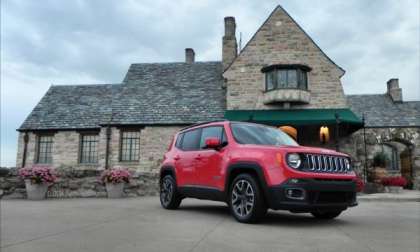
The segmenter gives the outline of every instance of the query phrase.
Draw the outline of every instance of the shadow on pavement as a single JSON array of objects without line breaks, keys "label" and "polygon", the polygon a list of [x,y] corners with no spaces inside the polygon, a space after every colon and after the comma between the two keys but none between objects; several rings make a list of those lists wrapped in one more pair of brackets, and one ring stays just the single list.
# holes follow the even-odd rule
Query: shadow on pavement
[{"label": "shadow on pavement", "polygon": [[[329,220],[323,220],[317,219],[313,217],[309,213],[301,214],[296,214],[285,211],[275,211],[269,210],[266,216],[258,223],[261,225],[277,225],[281,226],[283,225],[297,227],[320,226],[326,226],[336,224],[345,225],[350,223],[338,217],[337,219]],[[207,205],[209,206],[201,205],[189,205],[183,206],[181,205],[178,211],[186,211],[193,212],[199,214],[203,214],[212,215],[220,217],[231,217],[233,221],[234,219],[229,210],[228,206],[222,205]]]}]

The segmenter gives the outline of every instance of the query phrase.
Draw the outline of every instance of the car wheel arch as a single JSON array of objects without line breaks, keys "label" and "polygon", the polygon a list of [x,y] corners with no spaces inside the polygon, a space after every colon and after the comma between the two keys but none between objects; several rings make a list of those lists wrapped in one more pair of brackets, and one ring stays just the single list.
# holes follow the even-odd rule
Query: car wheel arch
[{"label": "car wheel arch", "polygon": [[263,169],[258,163],[252,162],[238,162],[228,166],[226,174],[224,192],[225,190],[226,198],[227,200],[231,184],[236,176],[243,173],[247,173],[256,176],[257,181],[259,184],[263,192],[266,203],[268,199],[267,197],[268,193],[267,185],[264,174]]}]

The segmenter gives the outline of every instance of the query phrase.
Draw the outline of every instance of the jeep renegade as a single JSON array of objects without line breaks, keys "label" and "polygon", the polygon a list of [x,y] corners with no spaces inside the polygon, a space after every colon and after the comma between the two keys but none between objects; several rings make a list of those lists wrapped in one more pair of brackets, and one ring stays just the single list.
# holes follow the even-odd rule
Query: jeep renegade
[{"label": "jeep renegade", "polygon": [[251,123],[222,121],[199,124],[183,129],[175,135],[164,158],[160,172],[160,201],[163,208],[170,209],[178,208],[182,200],[187,197],[210,200],[222,201],[227,203],[233,216],[240,222],[255,222],[265,215],[268,208],[276,210],[288,210],[292,212],[310,212],[315,218],[330,219],[337,217],[343,210],[357,205],[356,196],[355,174],[352,169],[349,155],[326,149],[300,146],[289,136],[277,128]]}]

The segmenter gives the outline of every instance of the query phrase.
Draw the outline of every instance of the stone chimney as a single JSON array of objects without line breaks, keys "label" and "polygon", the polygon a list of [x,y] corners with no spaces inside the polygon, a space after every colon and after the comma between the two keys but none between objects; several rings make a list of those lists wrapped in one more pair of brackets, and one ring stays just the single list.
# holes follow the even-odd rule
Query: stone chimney
[{"label": "stone chimney", "polygon": [[224,19],[224,23],[225,31],[222,42],[222,58],[223,70],[227,70],[226,69],[233,61],[236,58],[237,54],[237,43],[235,34],[236,30],[236,26],[235,19],[234,17],[225,17]]},{"label": "stone chimney", "polygon": [[402,90],[399,86],[399,80],[396,78],[392,78],[394,79],[390,79],[387,83],[387,93],[395,103],[398,103],[403,101],[402,96]]},{"label": "stone chimney", "polygon": [[195,53],[193,49],[191,48],[186,48],[185,51],[185,62],[188,63],[194,63],[195,61]]}]

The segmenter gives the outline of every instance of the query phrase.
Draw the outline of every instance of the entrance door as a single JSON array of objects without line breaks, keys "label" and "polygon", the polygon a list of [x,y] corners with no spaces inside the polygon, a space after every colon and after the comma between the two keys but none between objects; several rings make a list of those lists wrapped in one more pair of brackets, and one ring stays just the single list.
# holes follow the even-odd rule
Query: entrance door
[{"label": "entrance door", "polygon": [[407,188],[413,187],[412,186],[412,182],[411,184],[412,178],[412,166],[411,161],[410,152],[408,148],[407,148],[400,154],[401,166],[401,175],[405,178],[406,178],[409,183],[408,182]]}]

